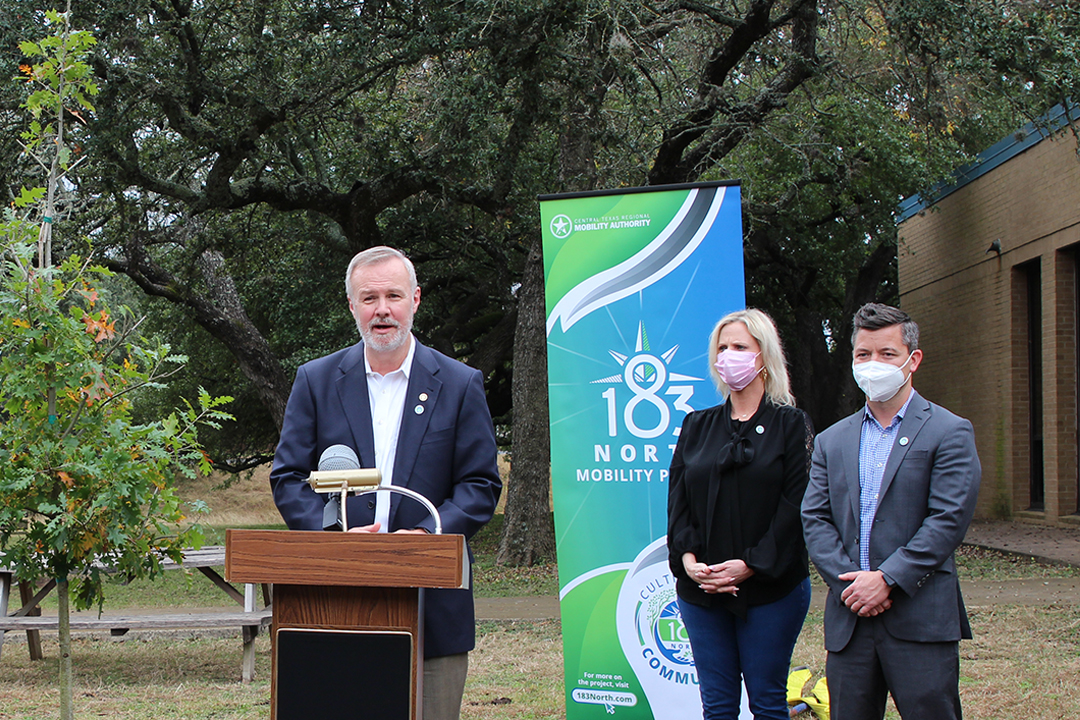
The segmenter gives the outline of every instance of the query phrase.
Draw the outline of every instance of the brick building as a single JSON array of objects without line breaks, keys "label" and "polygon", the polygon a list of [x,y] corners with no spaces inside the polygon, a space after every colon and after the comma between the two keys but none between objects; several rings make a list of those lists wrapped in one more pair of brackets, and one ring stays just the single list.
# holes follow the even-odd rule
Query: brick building
[{"label": "brick building", "polygon": [[914,384],[923,395],[973,421],[984,475],[977,513],[979,517],[1020,517],[1044,522],[1079,524],[1080,444],[1078,377],[1080,292],[1080,156],[1075,135],[1064,124],[1064,111],[1059,107],[1049,115],[1050,126],[1060,128],[1048,135],[1029,125],[982,154],[978,162],[965,169],[957,183],[934,194],[937,200],[929,205],[916,196],[905,201],[901,207],[898,257],[901,306],[920,323],[925,359]]}]

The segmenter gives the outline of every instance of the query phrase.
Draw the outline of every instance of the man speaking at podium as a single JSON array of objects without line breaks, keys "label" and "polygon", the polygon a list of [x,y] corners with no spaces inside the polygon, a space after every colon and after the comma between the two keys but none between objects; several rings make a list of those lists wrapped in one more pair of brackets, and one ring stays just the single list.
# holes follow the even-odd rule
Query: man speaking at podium
[{"label": "man speaking at podium", "polygon": [[[270,478],[276,504],[290,530],[323,530],[325,496],[314,493],[306,481],[327,449],[340,444],[355,450],[361,467],[380,469],[384,480],[422,494],[439,509],[444,532],[472,537],[492,516],[501,491],[494,433],[480,372],[417,342],[410,331],[421,294],[412,262],[396,249],[379,246],[364,251],[353,257],[346,274],[347,299],[362,339],[357,344],[299,367],[287,406]],[[424,720],[458,720],[468,665],[468,652],[476,645],[472,589],[426,589],[424,604]],[[421,533],[434,531],[434,521],[420,503],[392,492],[349,498],[346,515],[352,531]]]}]

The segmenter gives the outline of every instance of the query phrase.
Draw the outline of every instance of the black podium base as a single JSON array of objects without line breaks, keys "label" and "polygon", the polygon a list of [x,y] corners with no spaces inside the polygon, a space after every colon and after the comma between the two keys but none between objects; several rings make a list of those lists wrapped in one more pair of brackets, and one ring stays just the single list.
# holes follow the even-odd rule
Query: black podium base
[{"label": "black podium base", "polygon": [[412,716],[411,677],[414,664],[411,633],[293,628],[280,628],[277,633],[275,648],[277,668],[277,720],[409,720]]}]

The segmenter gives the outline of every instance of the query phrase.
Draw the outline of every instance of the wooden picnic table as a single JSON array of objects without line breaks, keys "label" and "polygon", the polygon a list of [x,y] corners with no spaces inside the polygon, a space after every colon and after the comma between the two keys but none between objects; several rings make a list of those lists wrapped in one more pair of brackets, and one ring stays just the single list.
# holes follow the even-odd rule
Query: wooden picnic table
[{"label": "wooden picnic table", "polygon": [[[185,550],[181,564],[166,558],[161,564],[164,570],[195,569],[242,607],[242,612],[203,611],[190,613],[149,613],[132,615],[83,617],[73,614],[71,621],[71,630],[108,630],[115,635],[122,635],[131,629],[165,629],[221,627],[241,627],[243,639],[242,681],[250,682],[254,675],[254,641],[261,627],[268,625],[273,617],[270,585],[262,585],[262,608],[258,607],[256,584],[246,583],[243,593],[224,579],[215,569],[225,565],[225,546],[210,546],[197,550]],[[29,583],[18,580],[10,569],[0,565],[0,651],[6,630],[26,630],[31,660],[43,659],[39,631],[58,629],[57,616],[41,616],[40,602],[57,586],[55,580],[49,580],[35,592]],[[9,615],[8,610],[13,584],[19,585],[21,607]]]}]

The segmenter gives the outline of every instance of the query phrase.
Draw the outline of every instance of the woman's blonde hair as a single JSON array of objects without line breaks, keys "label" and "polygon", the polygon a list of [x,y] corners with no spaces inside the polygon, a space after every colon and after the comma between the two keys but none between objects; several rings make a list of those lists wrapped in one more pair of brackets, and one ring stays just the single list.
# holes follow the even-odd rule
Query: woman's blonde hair
[{"label": "woman's blonde hair", "polygon": [[725,327],[733,323],[742,323],[760,346],[762,359],[765,370],[764,384],[766,397],[773,403],[779,405],[795,405],[795,400],[790,389],[790,381],[779,335],[774,322],[766,313],[760,310],[751,308],[731,313],[723,317],[714,328],[710,336],[708,352],[710,374],[725,400],[730,396],[730,389],[721,379],[715,367],[715,363],[719,353],[718,346],[719,336]]}]

